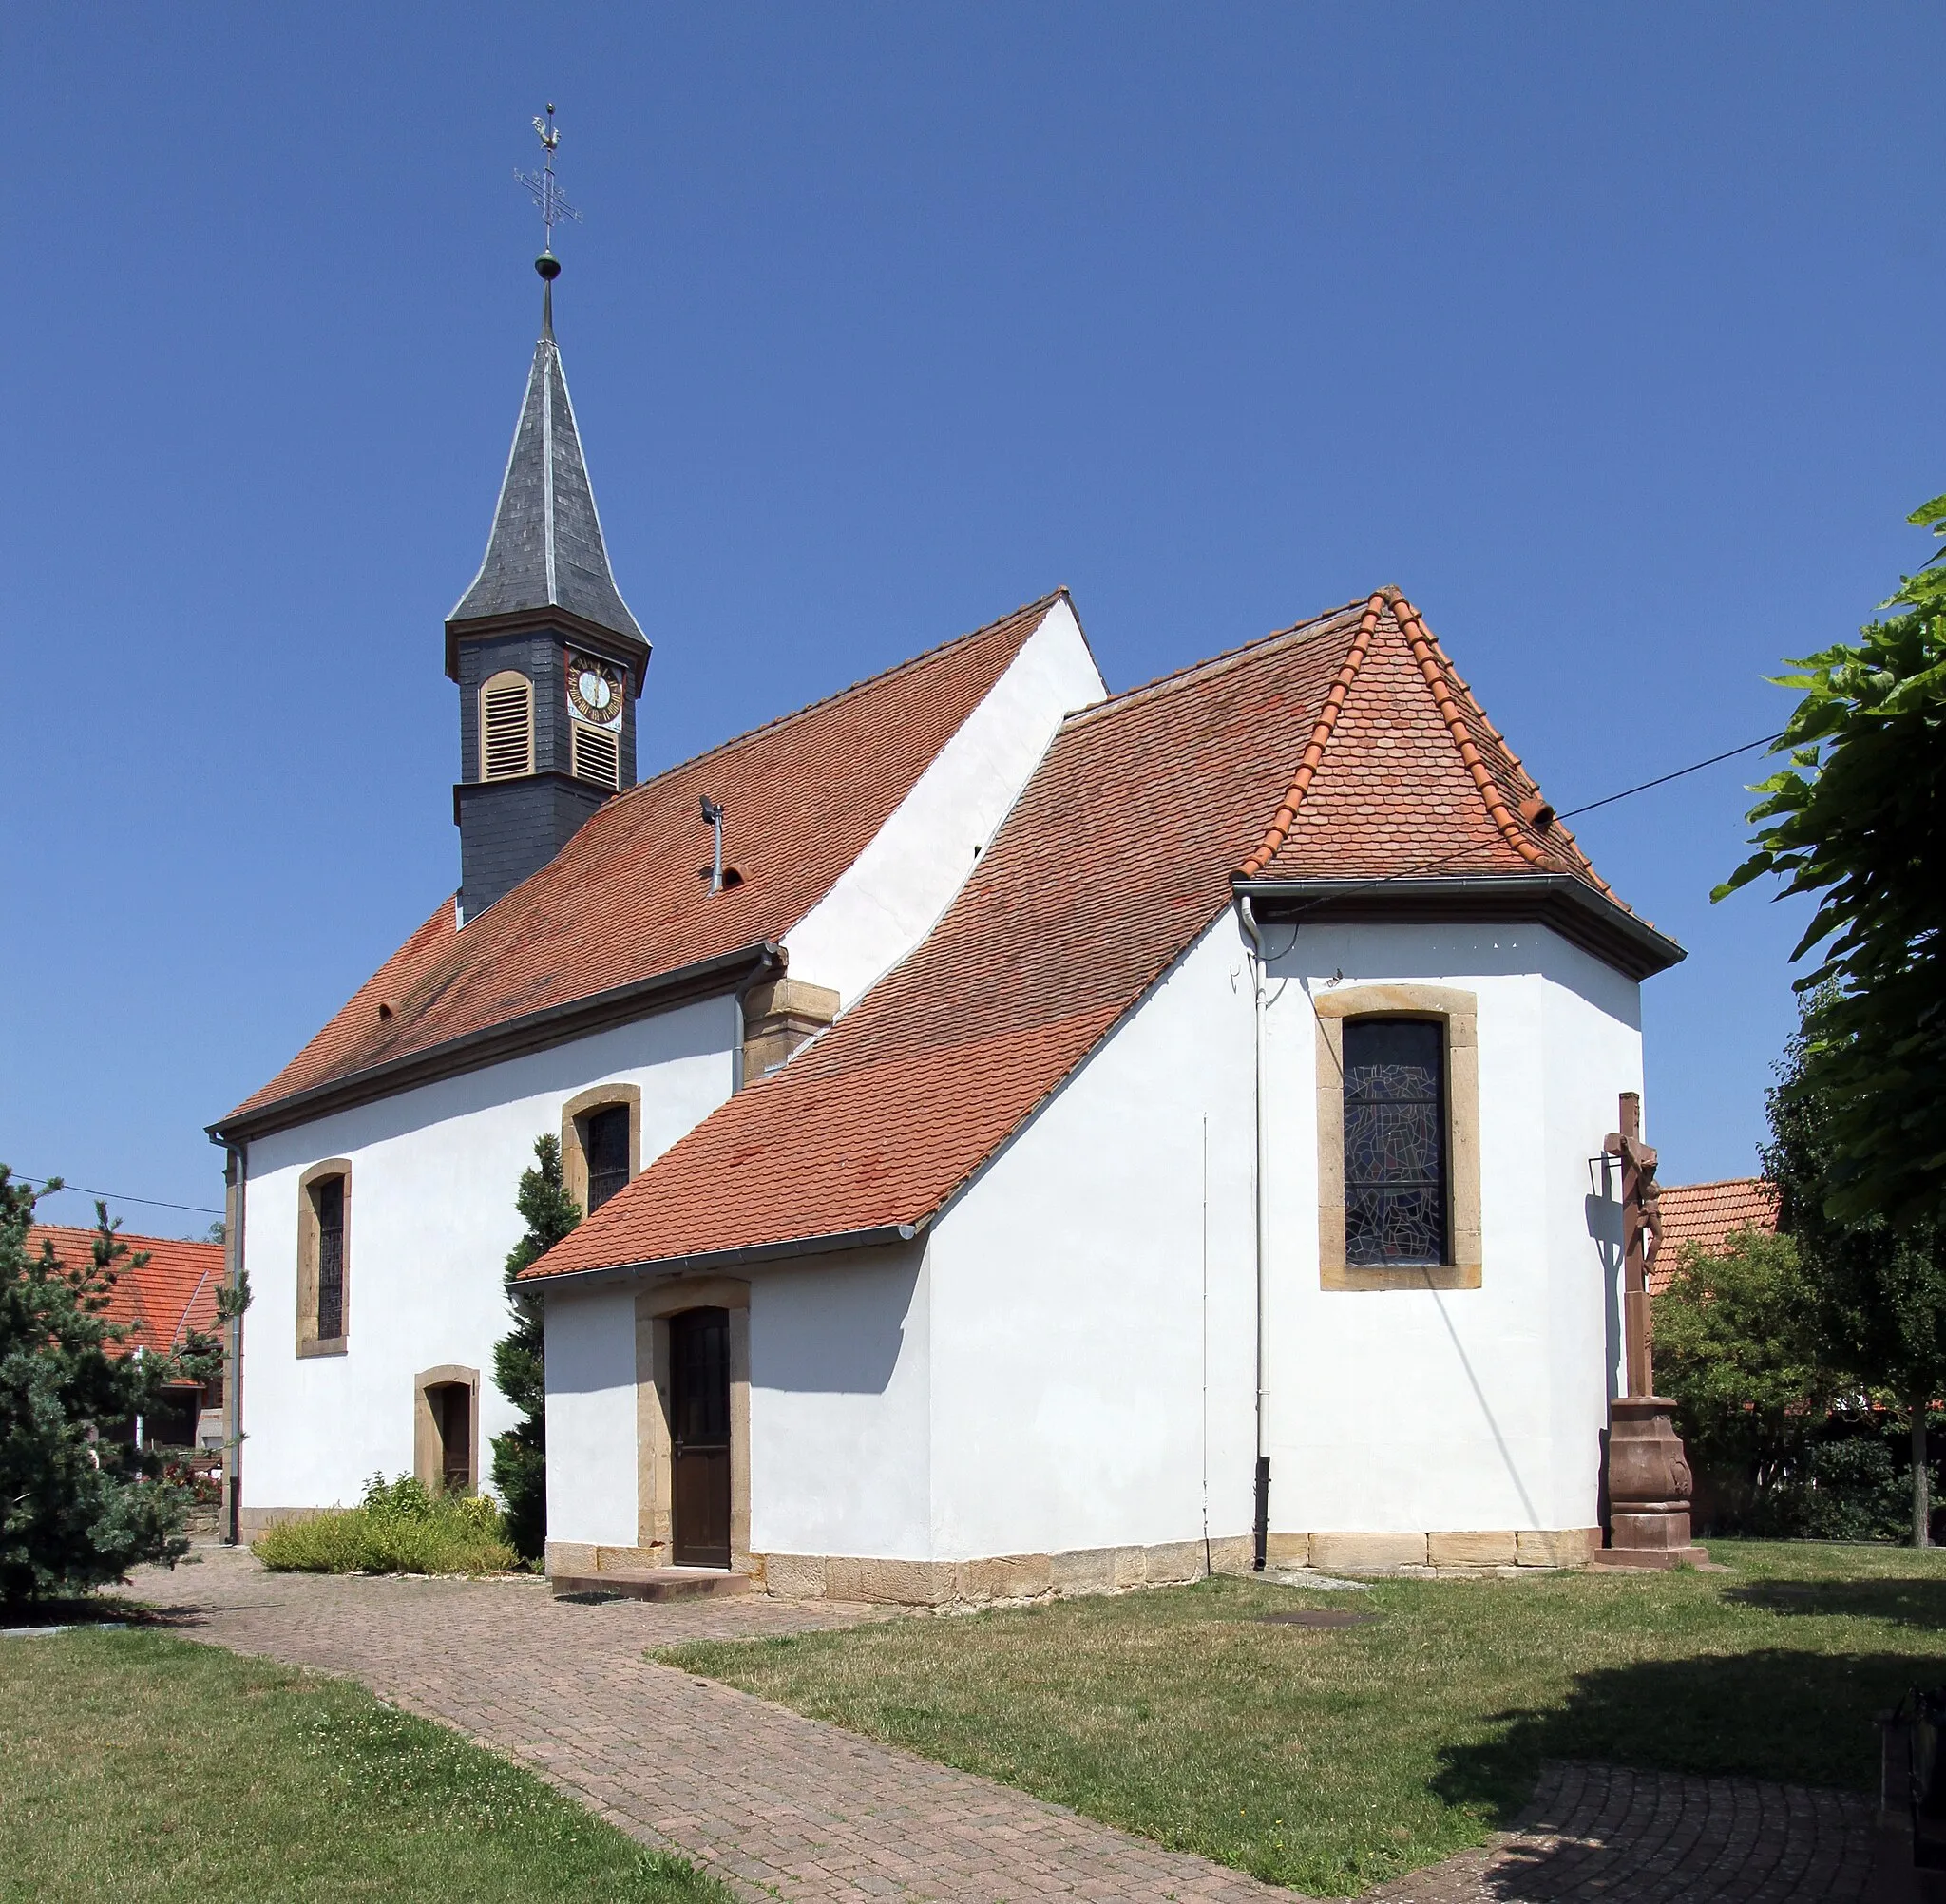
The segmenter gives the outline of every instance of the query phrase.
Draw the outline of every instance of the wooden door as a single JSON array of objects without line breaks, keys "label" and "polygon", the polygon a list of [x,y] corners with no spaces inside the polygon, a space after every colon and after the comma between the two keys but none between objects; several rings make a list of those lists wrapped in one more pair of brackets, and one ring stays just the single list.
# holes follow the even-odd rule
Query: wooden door
[{"label": "wooden door", "polygon": [[458,1495],[470,1493],[474,1485],[471,1464],[471,1394],[468,1385],[448,1382],[432,1389],[429,1397],[441,1442],[441,1484],[445,1493]]},{"label": "wooden door", "polygon": [[677,1314],[670,1319],[673,1557],[677,1566],[730,1567],[731,1452],[730,1446],[729,1318],[724,1308],[701,1308]]}]

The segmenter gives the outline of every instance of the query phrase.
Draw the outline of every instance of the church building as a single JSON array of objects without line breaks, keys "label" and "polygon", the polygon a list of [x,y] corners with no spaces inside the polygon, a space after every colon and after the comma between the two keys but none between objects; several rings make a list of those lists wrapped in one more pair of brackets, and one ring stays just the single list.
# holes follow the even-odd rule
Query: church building
[{"label": "church building", "polygon": [[491,1381],[516,1183],[541,1133],[557,1133],[582,1224],[525,1274],[546,1318],[548,1569],[560,1582],[706,1571],[746,1590],[933,1605],[1106,1589],[1259,1566],[1574,1565],[1600,1544],[1600,1447],[1620,1359],[1612,1214],[1591,1173],[1621,1092],[1642,1088],[1639,985],[1683,954],[1604,885],[1408,600],[1385,586],[1155,682],[1111,696],[1064,590],[639,782],[636,717],[652,649],[612,576],[550,317],[544,320],[483,564],[445,624],[445,668],[459,690],[459,885],[281,1073],[211,1129],[230,1156],[232,1249],[255,1294],[242,1334],[240,1529],[354,1498],[374,1471],[477,1487],[513,1414]]}]

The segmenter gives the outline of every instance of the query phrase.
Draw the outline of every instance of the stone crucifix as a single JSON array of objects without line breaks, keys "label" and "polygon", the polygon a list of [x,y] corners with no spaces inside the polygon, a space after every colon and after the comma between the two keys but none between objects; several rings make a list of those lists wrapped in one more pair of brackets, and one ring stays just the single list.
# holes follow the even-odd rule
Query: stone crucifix
[{"label": "stone crucifix", "polygon": [[1656,1151],[1641,1141],[1641,1100],[1639,1093],[1624,1092],[1619,1097],[1619,1131],[1606,1136],[1604,1152],[1620,1160],[1624,1238],[1623,1262],[1623,1309],[1626,1394],[1632,1399],[1653,1396],[1652,1336],[1650,1291],[1651,1272],[1660,1247],[1662,1229]]},{"label": "stone crucifix", "polygon": [[1650,1279],[1663,1235],[1654,1150],[1641,1141],[1641,1098],[1629,1091],[1619,1095],[1619,1131],[1607,1135],[1603,1153],[1620,1159],[1624,1236],[1622,1298],[1625,1355],[1624,1392],[1611,1402],[1606,1456],[1607,1544],[1592,1563],[1599,1567],[1662,1568],[1707,1564],[1706,1551],[1692,1544],[1690,1508],[1693,1476],[1673,1422],[1674,1402],[1654,1395]]}]

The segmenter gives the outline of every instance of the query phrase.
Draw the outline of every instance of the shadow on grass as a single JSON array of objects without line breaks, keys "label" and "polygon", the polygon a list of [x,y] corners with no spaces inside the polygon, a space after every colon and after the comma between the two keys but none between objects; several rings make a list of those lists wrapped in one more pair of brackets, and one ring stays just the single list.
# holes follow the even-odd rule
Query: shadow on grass
[{"label": "shadow on grass", "polygon": [[[1724,1599],[1785,1615],[1848,1616],[1880,1620],[1933,1631],[1946,1630],[1946,1580],[1892,1577],[1805,1581],[1765,1580],[1727,1589]],[[1942,1663],[1941,1676],[1946,1678],[1946,1663]]]},{"label": "shadow on grass", "polygon": [[1508,1824],[1532,1795],[1544,1760],[1584,1761],[1706,1776],[1745,1776],[1798,1784],[1876,1791],[1879,1774],[1877,1715],[1890,1709],[1916,1681],[1930,1684],[1943,1676],[1941,1660],[1896,1653],[1841,1654],[1782,1649],[1644,1662],[1582,1674],[1559,1709],[1508,1711],[1491,1716],[1488,1737],[1444,1748],[1431,1787],[1447,1803],[1483,1805]]}]

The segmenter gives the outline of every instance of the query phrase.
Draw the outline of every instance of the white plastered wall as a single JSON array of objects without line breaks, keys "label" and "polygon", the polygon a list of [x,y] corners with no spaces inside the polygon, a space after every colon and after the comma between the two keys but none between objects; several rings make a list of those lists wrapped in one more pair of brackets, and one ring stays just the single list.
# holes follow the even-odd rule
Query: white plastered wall
[{"label": "white plastered wall", "polygon": [[[523,1230],[513,1199],[539,1135],[558,1133],[566,1099],[596,1083],[629,1082],[641,1088],[641,1159],[645,1166],[730,1095],[736,1023],[729,998],[704,1000],[257,1139],[250,1144],[245,1241],[254,1301],[245,1322],[243,1486],[248,1512],[353,1502],[368,1476],[413,1469],[413,1377],[441,1363],[474,1367],[481,1372],[479,1442],[483,1481],[490,1472],[489,1440],[516,1418],[492,1380],[492,1346],[509,1328],[503,1285],[505,1258]],[[338,1156],[352,1163],[347,1289],[349,1349],[344,1355],[301,1358],[295,1352],[298,1178],[310,1165]],[[633,1541],[633,1479],[627,1509]]]},{"label": "white plastered wall", "polygon": [[1044,753],[1065,714],[1103,698],[1104,685],[1065,598],[1058,600],[1001,677],[923,773],[865,850],[786,938],[791,977],[835,990],[847,1007],[925,935],[954,898]]},{"label": "white plastered wall", "polygon": [[753,1271],[751,1294],[751,1400],[752,1548],[754,1552],[925,1559],[929,1553],[930,1376],[929,1267],[924,1240],[907,1246],[808,1257],[793,1265]]},{"label": "white plastered wall", "polygon": [[[1585,1528],[1594,1525],[1599,1437],[1612,1377],[1612,1277],[1603,1261],[1587,1165],[1614,1123],[1617,1092],[1641,1087],[1638,986],[1541,925],[1304,924],[1265,928],[1272,956],[1266,1014],[1267,1449],[1272,1460],[1271,1528],[1288,1532],[1397,1532]],[[1423,983],[1472,991],[1478,1001],[1483,1286],[1474,1290],[1325,1291],[1319,1285],[1314,990],[1368,982]]]},{"label": "white plastered wall", "polygon": [[636,1323],[632,1284],[553,1297],[545,1304],[547,1530],[550,1540],[630,1548],[638,1542],[639,1474],[636,1391]]},{"label": "white plastered wall", "polygon": [[1252,1412],[1251,1005],[1248,973],[1233,920],[1226,913],[935,1226],[931,1252],[933,1494],[930,1558],[952,1559],[1193,1540],[1202,1537],[1208,1473],[1208,1532],[1215,1538],[1248,1533],[1251,1514]]}]

